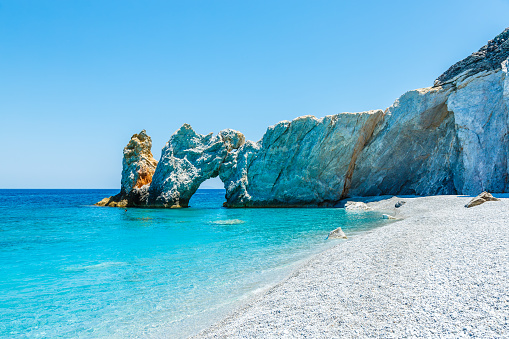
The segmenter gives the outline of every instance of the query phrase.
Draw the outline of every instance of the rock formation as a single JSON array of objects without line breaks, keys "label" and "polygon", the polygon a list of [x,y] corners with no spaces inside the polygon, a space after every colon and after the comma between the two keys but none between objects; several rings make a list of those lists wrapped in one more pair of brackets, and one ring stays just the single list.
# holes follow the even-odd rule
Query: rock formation
[{"label": "rock formation", "polygon": [[458,156],[453,113],[449,111],[446,102],[450,90],[428,88],[408,92],[401,97],[390,107],[386,110],[384,120],[378,125],[374,135],[358,159],[349,192],[353,196],[402,195],[452,194],[456,193],[453,179]]},{"label": "rock formation", "polygon": [[187,207],[190,199],[204,180],[218,176],[220,170],[229,154],[243,145],[245,141],[244,135],[239,132],[229,129],[221,131],[218,135],[214,136],[212,134],[204,135],[197,134],[188,124],[184,124],[170,139],[162,151],[161,160],[154,174],[149,193],[148,205],[154,207]]},{"label": "rock formation", "polygon": [[153,157],[151,152],[152,142],[151,138],[147,135],[144,129],[138,134],[134,134],[125,148],[123,152],[123,166],[121,182],[121,190],[118,195],[101,200],[95,205],[104,206],[120,207],[135,206],[146,206],[148,197],[148,190],[158,163]]},{"label": "rock formation", "polygon": [[[306,116],[272,125],[259,142],[246,141],[240,132],[227,129],[214,136],[197,134],[187,123],[173,135],[164,148],[156,172],[139,171],[147,161],[137,156],[128,161],[125,154],[120,198],[126,200],[128,205],[151,207],[185,207],[201,183],[208,178],[219,176],[226,187],[226,207],[334,206],[339,200],[353,196],[389,195],[472,194],[482,191],[509,192],[509,159],[507,155],[509,147],[509,80],[508,76],[509,52],[509,28],[477,52],[454,65],[436,80],[434,86],[406,92],[388,109],[357,113],[342,113],[321,118]],[[148,161],[153,169],[154,161]]]},{"label": "rock formation", "polygon": [[283,121],[269,128],[259,143],[247,143],[237,151],[232,153],[227,157],[219,176],[225,184],[227,207],[255,207],[326,206],[332,206],[343,197],[349,186],[356,159],[371,136],[376,125],[383,116],[383,112],[379,110],[360,113],[344,113],[318,119],[312,116],[304,116],[291,121]]}]

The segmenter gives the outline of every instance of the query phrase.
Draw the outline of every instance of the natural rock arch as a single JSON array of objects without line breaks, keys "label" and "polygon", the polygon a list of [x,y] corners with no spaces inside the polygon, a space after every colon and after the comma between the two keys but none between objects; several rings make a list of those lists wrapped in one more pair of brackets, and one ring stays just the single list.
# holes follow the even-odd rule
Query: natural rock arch
[{"label": "natural rock arch", "polygon": [[207,135],[197,134],[190,125],[184,124],[170,139],[162,151],[160,163],[153,176],[149,191],[148,206],[157,207],[187,207],[192,196],[203,182],[208,179],[219,176],[220,169],[228,155],[231,151],[237,149],[246,141],[242,133],[229,129],[223,130],[215,136],[211,133]]}]

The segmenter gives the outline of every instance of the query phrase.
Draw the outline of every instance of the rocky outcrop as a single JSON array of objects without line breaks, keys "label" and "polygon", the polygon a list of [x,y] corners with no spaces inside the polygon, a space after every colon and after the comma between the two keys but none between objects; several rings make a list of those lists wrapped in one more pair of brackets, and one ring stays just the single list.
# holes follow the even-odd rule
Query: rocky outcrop
[{"label": "rocky outcrop", "polygon": [[468,208],[480,205],[488,201],[500,201],[500,199],[494,197],[489,193],[485,191],[486,192],[483,192],[474,198],[466,205],[464,206]]},{"label": "rocky outcrop", "polygon": [[120,207],[135,206],[146,206],[148,198],[148,190],[158,163],[153,157],[151,152],[152,142],[151,138],[147,135],[144,129],[138,134],[134,134],[125,148],[123,152],[123,166],[121,182],[121,190],[118,195],[101,200],[95,205],[104,206]]},{"label": "rocky outcrop", "polygon": [[149,197],[147,205],[153,207],[187,207],[190,199],[204,180],[217,176],[229,153],[236,150],[244,144],[245,138],[242,133],[229,129],[221,131],[217,136],[211,134],[203,135],[198,134],[186,123],[172,136],[162,151],[161,160],[154,174],[149,191]]},{"label": "rocky outcrop", "polygon": [[171,138],[163,149],[161,159],[153,175],[142,175],[136,164],[142,164],[140,156],[135,156],[132,163],[125,158],[120,197],[132,206],[161,207],[186,207],[201,183],[208,178],[219,176],[226,188],[226,207],[262,207],[333,206],[342,199],[354,196],[458,194],[473,194],[480,191],[509,192],[509,136],[509,80],[507,72],[509,62],[508,41],[509,29],[505,31],[476,53],[453,66],[437,79],[434,86],[407,92],[385,111],[379,110],[357,113],[342,113],[321,118],[306,116],[272,125],[259,142],[246,141],[241,133],[233,130],[224,130],[215,135],[199,135],[186,123]]},{"label": "rocky outcrop", "polygon": [[121,183],[121,193],[128,196],[134,189],[138,189],[150,184],[158,162],[153,157],[151,152],[152,142],[151,138],[147,135],[145,130],[143,130],[138,134],[134,134],[125,148],[123,152],[123,167]]},{"label": "rocky outcrop", "polygon": [[456,80],[460,77],[465,78],[481,72],[500,69],[501,64],[509,57],[509,28],[507,28],[486,45],[468,57],[458,62],[452,66],[444,73],[435,80],[434,87],[441,86]]}]

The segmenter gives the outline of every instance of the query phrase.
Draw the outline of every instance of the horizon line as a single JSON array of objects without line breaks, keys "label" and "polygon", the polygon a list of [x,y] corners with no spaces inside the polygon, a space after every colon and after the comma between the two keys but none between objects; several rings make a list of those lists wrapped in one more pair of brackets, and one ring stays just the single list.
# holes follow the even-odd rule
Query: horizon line
[{"label": "horizon line", "polygon": [[[117,190],[121,190],[118,188],[0,188],[0,190]],[[198,190],[226,190],[223,188],[198,188]]]}]

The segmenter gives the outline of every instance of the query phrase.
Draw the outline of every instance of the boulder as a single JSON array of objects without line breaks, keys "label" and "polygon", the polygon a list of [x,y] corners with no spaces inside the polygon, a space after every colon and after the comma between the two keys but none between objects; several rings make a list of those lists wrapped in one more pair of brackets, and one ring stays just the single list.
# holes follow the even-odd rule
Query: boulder
[{"label": "boulder", "polygon": [[472,207],[482,204],[485,202],[490,201],[500,201],[500,199],[494,197],[489,193],[485,191],[486,192],[483,192],[471,200],[465,207],[469,208]]},{"label": "boulder", "polygon": [[395,208],[399,208],[405,204],[406,202],[402,200],[400,200],[395,203]]},{"label": "boulder", "polygon": [[338,228],[330,232],[327,238],[328,239],[347,239],[347,237],[343,231],[342,231],[341,227],[338,227]]}]

